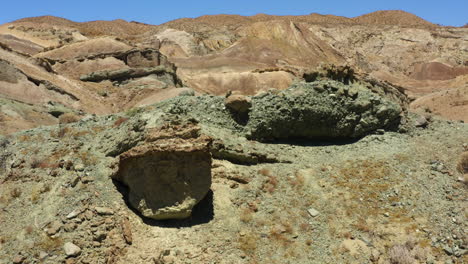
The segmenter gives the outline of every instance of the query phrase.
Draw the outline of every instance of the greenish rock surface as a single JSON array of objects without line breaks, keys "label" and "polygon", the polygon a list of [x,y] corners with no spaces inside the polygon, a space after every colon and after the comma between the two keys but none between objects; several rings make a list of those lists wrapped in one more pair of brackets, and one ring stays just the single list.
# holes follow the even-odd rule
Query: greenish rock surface
[{"label": "greenish rock surface", "polygon": [[402,110],[398,104],[373,93],[359,84],[348,85],[335,81],[329,80],[309,83],[299,83],[277,94],[265,94],[261,96],[254,97],[252,110],[249,115],[249,120],[245,128],[245,133],[248,138],[264,141],[269,140],[295,138],[313,139],[318,138],[356,138],[364,136],[378,129],[386,129],[393,130],[398,127]]}]

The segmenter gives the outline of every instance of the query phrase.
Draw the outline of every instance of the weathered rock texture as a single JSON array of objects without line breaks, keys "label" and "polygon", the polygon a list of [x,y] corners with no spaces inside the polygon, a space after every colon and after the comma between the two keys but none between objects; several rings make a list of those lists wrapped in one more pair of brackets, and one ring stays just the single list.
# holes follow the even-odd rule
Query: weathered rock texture
[{"label": "weathered rock texture", "polygon": [[249,117],[249,121],[245,129],[249,138],[260,140],[267,140],[297,138],[352,138],[361,137],[380,128],[394,129],[398,127],[402,110],[398,104],[373,93],[362,85],[358,84],[348,85],[332,80],[309,83],[299,83],[277,94],[270,93],[259,96],[253,98],[253,107]]},{"label": "weathered rock texture", "polygon": [[129,187],[129,201],[131,205],[146,217],[160,220],[165,219],[182,219],[190,216],[193,208],[199,201],[205,197],[211,186],[211,156],[209,148],[211,139],[205,136],[198,136],[199,128],[192,124],[177,131],[180,128],[165,127],[165,131],[155,130],[147,139],[147,143],[133,148],[120,155],[118,172],[113,178],[122,182]]}]

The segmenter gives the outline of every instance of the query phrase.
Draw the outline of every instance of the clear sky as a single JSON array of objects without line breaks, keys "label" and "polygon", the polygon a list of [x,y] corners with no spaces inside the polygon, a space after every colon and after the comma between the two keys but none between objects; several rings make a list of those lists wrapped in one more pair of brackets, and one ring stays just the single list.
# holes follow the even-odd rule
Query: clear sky
[{"label": "clear sky", "polygon": [[125,1],[117,0],[110,1],[106,0],[1,0],[0,11],[0,20],[1,24],[21,18],[34,16],[51,15],[62,17],[79,22],[97,20],[111,20],[120,18],[129,21],[137,21],[150,24],[159,24],[182,17],[196,17],[209,14],[229,14],[252,15],[259,13],[264,13],[274,15],[301,15],[313,13],[329,14],[352,17],[379,10],[403,10],[417,15],[433,23],[454,26],[461,26],[468,23],[468,0],[345,0],[341,1],[333,0],[283,0],[279,1],[271,0],[171,0],[129,0]]}]

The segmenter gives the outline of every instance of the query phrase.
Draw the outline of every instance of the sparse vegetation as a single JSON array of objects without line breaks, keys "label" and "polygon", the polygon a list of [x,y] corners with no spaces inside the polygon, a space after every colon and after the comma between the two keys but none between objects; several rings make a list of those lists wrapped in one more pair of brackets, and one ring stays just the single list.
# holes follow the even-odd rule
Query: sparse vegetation
[{"label": "sparse vegetation", "polygon": [[30,225],[29,225],[27,226],[26,226],[24,230],[25,230],[26,234],[30,234],[34,231],[34,227]]},{"label": "sparse vegetation", "polygon": [[402,245],[395,245],[390,249],[388,253],[390,262],[392,264],[412,264],[416,262],[416,261],[411,254],[409,250],[406,246]]},{"label": "sparse vegetation", "polygon": [[97,157],[88,152],[83,151],[78,153],[78,156],[82,161],[85,166],[92,166],[97,164],[98,162],[98,161]]},{"label": "sparse vegetation", "polygon": [[41,236],[38,242],[35,243],[35,247],[36,247],[46,252],[52,252],[62,247],[63,243],[62,239],[59,237],[50,237],[45,234],[41,234]]},{"label": "sparse vegetation", "polygon": [[18,187],[14,187],[16,188],[11,189],[10,194],[12,198],[19,198],[21,196],[22,192]]},{"label": "sparse vegetation", "polygon": [[35,186],[31,189],[31,196],[30,198],[31,202],[36,203],[39,199],[41,194],[46,192],[50,191],[50,185],[44,185],[40,184]]},{"label": "sparse vegetation", "polygon": [[59,124],[66,124],[78,122],[81,118],[81,117],[73,113],[65,113],[59,116]]},{"label": "sparse vegetation", "polygon": [[125,112],[126,116],[131,117],[135,116],[136,115],[142,111],[143,109],[144,108],[140,108],[136,107],[137,108],[132,108],[128,110]]},{"label": "sparse vegetation", "polygon": [[63,127],[59,128],[59,132],[57,133],[57,137],[60,138],[62,138],[70,132],[72,131],[72,128],[71,128],[67,126],[68,127]]},{"label": "sparse vegetation", "polygon": [[257,248],[257,243],[258,239],[255,233],[256,232],[249,232],[245,234],[241,235],[238,240],[239,244],[239,247],[245,254],[250,255],[254,255],[255,252]]},{"label": "sparse vegetation", "polygon": [[242,208],[239,216],[241,221],[245,223],[250,222],[252,221],[253,217],[253,213],[251,209],[249,208]]},{"label": "sparse vegetation", "polygon": [[463,152],[465,153],[462,153],[459,159],[458,163],[457,168],[460,173],[467,174],[468,172],[468,152]]},{"label": "sparse vegetation", "polygon": [[265,192],[272,193],[275,191],[278,186],[278,180],[276,176],[268,176],[266,180],[264,182],[261,189]]},{"label": "sparse vegetation", "polygon": [[129,119],[130,118],[122,117],[118,119],[114,122],[113,128],[114,127],[118,127]]},{"label": "sparse vegetation", "polygon": [[303,187],[305,182],[305,180],[304,175],[303,175],[298,171],[294,174],[296,175],[292,178],[289,178],[289,181],[292,187],[296,189],[299,189]]}]

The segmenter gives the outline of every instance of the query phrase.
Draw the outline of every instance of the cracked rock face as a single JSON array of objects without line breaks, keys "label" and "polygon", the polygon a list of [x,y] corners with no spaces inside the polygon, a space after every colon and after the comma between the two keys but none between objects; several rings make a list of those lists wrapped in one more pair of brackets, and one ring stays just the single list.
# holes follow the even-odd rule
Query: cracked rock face
[{"label": "cracked rock face", "polygon": [[326,80],[310,83],[299,83],[278,94],[267,94],[254,97],[252,110],[249,116],[249,122],[245,129],[248,138],[264,141],[293,138],[356,138],[364,136],[378,129],[385,129],[394,130],[399,126],[402,109],[400,105],[371,91],[358,83],[348,85],[332,80]]},{"label": "cracked rock face", "polygon": [[119,170],[113,178],[129,186],[129,195],[128,200],[131,206],[138,210],[143,216],[157,220],[172,219],[183,219],[190,216],[193,208],[209,191],[211,184],[211,155],[209,149],[211,139],[205,136],[193,135],[190,131],[198,131],[194,128],[190,127],[184,131],[189,131],[188,134],[177,135],[177,132],[171,133],[173,131],[165,132],[157,131],[156,135],[150,135],[152,142],[135,147],[120,155]]}]

